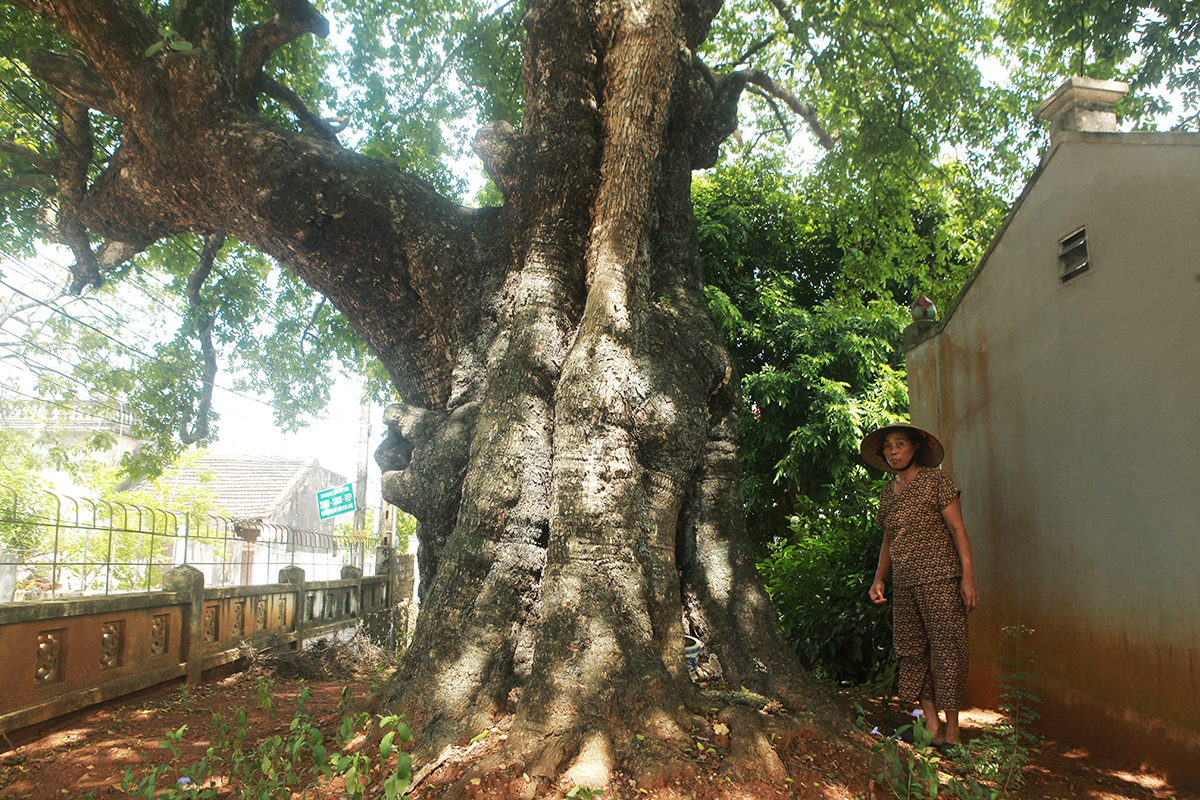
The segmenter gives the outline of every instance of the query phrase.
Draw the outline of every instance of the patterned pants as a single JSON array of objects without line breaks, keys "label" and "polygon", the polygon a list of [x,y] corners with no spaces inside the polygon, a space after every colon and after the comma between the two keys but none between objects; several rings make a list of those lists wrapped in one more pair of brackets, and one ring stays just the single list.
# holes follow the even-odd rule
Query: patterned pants
[{"label": "patterned pants", "polygon": [[933,700],[938,709],[961,709],[965,688],[969,655],[967,613],[961,594],[961,583],[957,578],[905,588],[893,588],[894,643],[898,666],[898,695],[901,702],[918,704],[923,700]]}]

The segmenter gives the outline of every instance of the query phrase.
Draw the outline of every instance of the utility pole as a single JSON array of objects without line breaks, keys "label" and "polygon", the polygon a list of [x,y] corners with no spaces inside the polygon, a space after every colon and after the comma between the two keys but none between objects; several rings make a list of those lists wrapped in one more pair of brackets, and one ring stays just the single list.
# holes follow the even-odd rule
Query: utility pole
[{"label": "utility pole", "polygon": [[363,532],[366,527],[367,469],[370,445],[371,411],[372,405],[369,392],[365,388],[361,406],[360,429],[360,445],[355,492],[355,508],[353,528],[356,538],[351,547],[351,564],[360,568],[365,568],[365,541]]}]

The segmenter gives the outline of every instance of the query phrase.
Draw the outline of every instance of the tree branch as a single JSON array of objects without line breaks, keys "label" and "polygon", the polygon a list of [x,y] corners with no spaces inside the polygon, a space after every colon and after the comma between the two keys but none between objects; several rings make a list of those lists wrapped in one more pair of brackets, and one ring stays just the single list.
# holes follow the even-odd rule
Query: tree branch
[{"label": "tree branch", "polygon": [[0,152],[7,153],[15,156],[27,162],[41,172],[47,175],[54,175],[57,170],[57,162],[45,156],[30,148],[12,141],[0,139]]},{"label": "tree branch", "polygon": [[61,239],[73,252],[76,261],[69,267],[72,277],[70,292],[78,295],[87,287],[99,288],[104,282],[91,242],[86,225],[80,220],[80,209],[88,188],[88,173],[94,151],[94,143],[87,106],[60,92],[56,101],[59,108],[59,127],[54,131],[59,153],[59,161],[56,176],[58,187],[59,215],[57,228]]},{"label": "tree branch", "polygon": [[37,77],[73,101],[111,116],[115,116],[115,94],[99,72],[83,53],[76,51],[54,52],[31,48],[26,52],[25,62]]},{"label": "tree branch", "polygon": [[824,128],[820,121],[814,108],[798,99],[789,91],[761,70],[749,70],[736,74],[744,76],[746,82],[757,86],[772,96],[782,101],[795,113],[803,118],[826,150],[832,150],[836,144],[835,140]]},{"label": "tree branch", "polygon": [[783,0],[770,0],[771,4],[776,10],[780,17],[783,19],[788,30],[793,35],[800,36],[802,33],[802,28],[797,22],[791,10]]},{"label": "tree branch", "polygon": [[0,195],[12,191],[46,190],[53,187],[53,180],[50,176],[37,173],[18,173],[5,180],[0,181]]},{"label": "tree branch", "polygon": [[149,127],[139,126],[139,134],[148,142],[156,140],[153,122],[161,105],[160,78],[161,68],[158,60],[145,58],[145,50],[160,39],[155,23],[136,0],[77,0],[73,2],[50,2],[46,0],[27,0],[23,5],[46,19],[75,41],[86,56],[65,56],[76,61],[73,67],[63,62],[63,54],[49,54],[51,58],[38,64],[34,71],[39,77],[85,105],[130,123],[135,111],[141,119],[151,123]]},{"label": "tree branch", "polygon": [[257,80],[258,91],[288,106],[299,121],[310,133],[334,144],[340,145],[337,135],[337,130],[325,120],[311,110],[300,95],[271,78],[260,74]]},{"label": "tree branch", "polygon": [[477,133],[472,144],[473,151],[481,158],[486,171],[506,198],[510,195],[515,186],[517,162],[516,154],[520,145],[521,137],[510,124],[504,121],[486,123]]},{"label": "tree branch", "polygon": [[744,52],[740,55],[733,65],[735,67],[739,65],[747,63],[755,54],[775,41],[777,36],[773,34],[754,43]]},{"label": "tree branch", "polygon": [[299,348],[302,356],[306,356],[305,348],[305,344],[309,336],[311,330],[327,301],[326,297],[322,296],[319,302],[313,312],[301,335],[300,339]]},{"label": "tree branch", "polygon": [[751,90],[754,95],[759,97],[768,105],[783,131],[787,140],[790,141],[792,135],[788,121],[788,117],[785,114],[779,107],[774,97],[760,90],[757,87]]},{"label": "tree branch", "polygon": [[251,100],[261,88],[258,79],[267,61],[276,50],[307,32],[324,38],[329,34],[329,23],[321,13],[306,0],[271,0],[278,13],[270,19],[246,29],[241,36],[241,54],[238,67],[238,78],[241,92],[247,101]]},{"label": "tree branch", "polygon": [[189,277],[185,293],[192,311],[196,314],[197,332],[205,364],[203,375],[201,400],[195,414],[195,426],[189,431],[194,416],[190,404],[181,411],[183,416],[179,439],[186,445],[191,445],[209,436],[209,421],[215,377],[218,367],[211,334],[214,321],[212,314],[204,310],[200,290],[212,272],[216,256],[225,241],[225,233],[219,232],[207,236],[196,268]]}]

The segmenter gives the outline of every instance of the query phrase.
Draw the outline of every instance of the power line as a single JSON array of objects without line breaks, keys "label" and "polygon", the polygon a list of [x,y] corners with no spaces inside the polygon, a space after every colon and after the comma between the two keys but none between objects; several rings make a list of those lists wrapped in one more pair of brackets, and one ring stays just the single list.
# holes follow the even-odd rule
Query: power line
[{"label": "power line", "polygon": [[[5,384],[0,384],[0,392],[9,392],[36,401],[37,403],[49,405],[69,411],[77,411],[76,407],[69,404],[35,396]],[[125,409],[117,408],[93,401],[88,401],[90,405],[104,409],[117,414],[127,413]]]},{"label": "power line", "polygon": [[[0,279],[0,285],[5,287],[53,311],[78,324],[96,332],[118,345],[148,360],[173,369],[178,366],[160,358],[147,354],[136,348],[123,342],[110,334],[77,318],[70,314],[26,293],[4,281]],[[275,411],[287,411],[271,403],[258,398],[243,394],[214,383],[214,389],[219,389],[233,396],[261,404]]]},{"label": "power line", "polygon": [[[47,277],[35,267],[8,251],[0,250],[0,255],[14,266],[20,274],[54,291],[59,291],[62,284]],[[156,289],[150,286],[142,275],[131,274],[122,280],[123,283],[128,282],[137,289],[141,296],[182,320],[184,316],[180,311],[164,302],[157,294]],[[92,294],[80,296],[82,300],[95,303],[111,310],[115,316],[120,316],[124,313],[109,303],[103,300],[96,294]],[[69,274],[69,268],[44,253],[39,253],[39,258]],[[165,287],[159,286],[157,291],[164,291]]]},{"label": "power line", "polygon": [[[1,279],[0,286],[4,286],[17,293],[79,325],[98,333],[119,346],[145,359],[175,369],[177,365],[147,353],[84,321],[63,310],[34,297]],[[215,384],[214,388],[236,397],[260,404],[276,412],[287,411],[270,402]],[[15,263],[31,270],[31,266],[8,253],[0,251]],[[65,269],[51,259],[47,258],[50,263]],[[120,312],[104,304],[116,314]],[[178,311],[173,312],[182,317]]]},{"label": "power line", "polygon": [[[53,373],[74,383],[86,389],[90,394],[95,390],[81,379],[73,375],[66,373],[34,360],[27,355],[6,344],[0,343],[0,347],[8,350],[20,357],[20,363],[26,365],[26,370],[40,378],[44,374],[36,370]],[[121,405],[121,399],[111,394],[100,394],[99,397],[105,397]]]},{"label": "power line", "polygon": [[77,318],[70,314],[31,295],[0,279],[0,285],[5,287],[55,312],[78,324],[103,336],[119,346],[141,356],[146,359],[170,366],[169,364],[132,346],[127,344],[108,333],[96,327]]},{"label": "power line", "polygon": [[[108,302],[95,295],[71,295],[61,291],[60,285],[36,274],[31,280],[36,280],[39,284],[54,292],[59,292],[58,298],[66,297],[79,303],[86,308],[95,312],[100,317],[110,322],[124,317],[125,313]],[[15,271],[23,277],[30,279],[29,266],[9,258],[11,262],[25,269]],[[98,309],[106,309],[110,313],[106,314]],[[78,317],[71,317],[82,322]]]},{"label": "power line", "polygon": [[[46,347],[11,330],[7,329],[0,325],[0,332],[6,333],[14,337],[28,346],[33,348],[65,364],[71,363]],[[7,346],[0,342],[0,346],[8,347]]]},{"label": "power line", "polygon": [[[64,142],[80,156],[84,157],[89,163],[99,169],[103,168],[102,164],[95,160],[94,153],[89,154],[68,138],[65,133],[58,125],[46,119],[44,115],[27,100],[14,90],[11,84],[1,79],[0,84],[17,103],[23,106],[37,119],[41,122],[42,126],[60,141]],[[25,65],[19,61],[9,60],[28,80],[31,87],[46,100],[54,105],[60,112],[69,116],[79,125],[80,121],[59,102],[57,97],[46,94],[41,87],[41,83],[25,69]],[[88,112],[85,108],[84,113],[86,119]],[[10,113],[9,118],[13,120]]]}]

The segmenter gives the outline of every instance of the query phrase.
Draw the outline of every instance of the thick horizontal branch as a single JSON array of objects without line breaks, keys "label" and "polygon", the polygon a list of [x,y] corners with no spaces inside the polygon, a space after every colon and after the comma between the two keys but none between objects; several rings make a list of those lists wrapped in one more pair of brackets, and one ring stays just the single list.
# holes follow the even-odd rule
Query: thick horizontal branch
[{"label": "thick horizontal branch", "polygon": [[25,62],[38,78],[76,102],[114,117],[116,95],[103,77],[84,54],[75,51],[53,52],[31,48],[26,54]]},{"label": "thick horizontal branch", "polygon": [[[49,158],[26,146],[7,140],[0,140],[0,152],[15,156],[25,161],[44,175],[54,175],[57,167],[55,160]],[[19,178],[15,174],[12,179]]]}]

